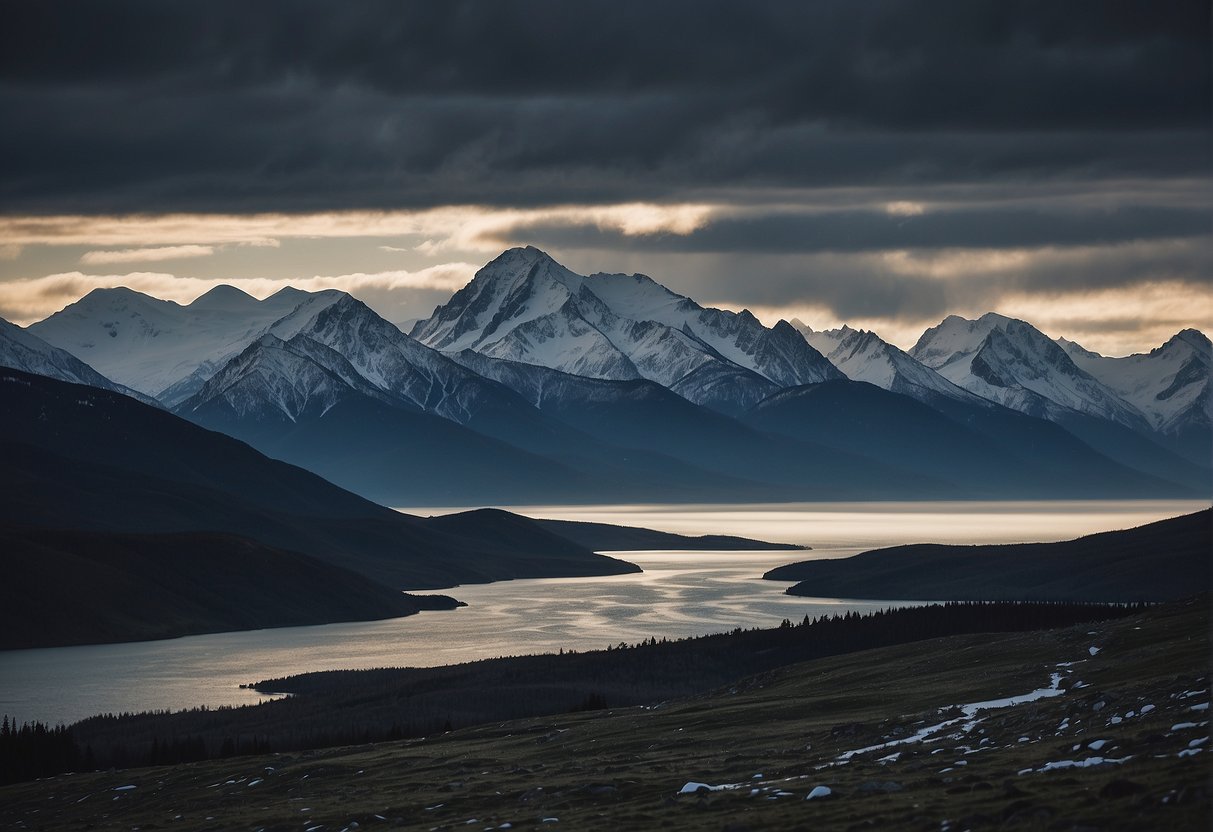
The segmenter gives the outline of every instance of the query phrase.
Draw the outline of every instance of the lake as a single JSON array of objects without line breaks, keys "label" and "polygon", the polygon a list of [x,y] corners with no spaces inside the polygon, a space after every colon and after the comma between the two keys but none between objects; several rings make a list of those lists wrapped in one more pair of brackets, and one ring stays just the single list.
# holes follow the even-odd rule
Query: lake
[{"label": "lake", "polygon": [[[514,654],[594,649],[648,638],[698,635],[741,627],[774,626],[782,619],[891,606],[888,602],[798,598],[782,594],[788,584],[760,580],[764,570],[800,559],[844,557],[874,547],[916,542],[990,543],[1059,540],[1108,529],[1124,528],[1201,509],[1201,501],[1106,501],[1030,503],[880,503],[700,506],[536,506],[512,509],[528,516],[619,523],[688,534],[724,533],[814,546],[811,552],[635,552],[619,555],[643,567],[643,574],[596,578],[525,580],[460,587],[449,592],[470,606],[391,620],[206,635],[151,642],[0,652],[0,712],[23,721],[71,722],[97,713],[247,704],[262,698],[238,685],[268,678],[326,669],[437,665]],[[415,514],[439,514],[445,510],[421,509]]]}]

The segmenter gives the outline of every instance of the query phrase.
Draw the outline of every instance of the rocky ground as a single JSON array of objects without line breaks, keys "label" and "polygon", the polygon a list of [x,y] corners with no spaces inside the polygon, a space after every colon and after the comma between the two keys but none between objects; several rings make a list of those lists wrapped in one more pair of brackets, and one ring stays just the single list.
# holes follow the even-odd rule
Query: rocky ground
[{"label": "rocky ground", "polygon": [[702,697],[641,707],[509,722],[412,741],[167,767],[64,776],[0,789],[0,829],[291,830],[302,832],[374,829],[850,829],[1209,829],[1210,820],[1208,597],[1109,622],[1051,631],[941,639],[794,665]]}]

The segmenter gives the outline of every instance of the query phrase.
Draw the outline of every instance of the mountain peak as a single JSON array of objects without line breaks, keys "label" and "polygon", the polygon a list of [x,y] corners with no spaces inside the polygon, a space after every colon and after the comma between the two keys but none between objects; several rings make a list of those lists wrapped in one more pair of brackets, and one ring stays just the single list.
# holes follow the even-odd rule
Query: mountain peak
[{"label": "mountain peak", "polygon": [[287,285],[270,295],[264,300],[283,300],[294,299],[301,300],[306,296],[314,293],[299,289],[293,286]]},{"label": "mountain peak", "polygon": [[145,305],[160,307],[170,306],[179,307],[177,303],[160,299],[125,286],[101,287],[93,289],[74,303],[69,305],[67,309],[74,307],[86,308],[94,308],[119,304],[139,303]]},{"label": "mountain peak", "polygon": [[468,348],[488,357],[535,364],[567,372],[619,380],[640,376],[670,386],[707,363],[732,372],[748,370],[779,384],[806,384],[837,377],[837,371],[800,338],[789,338],[790,330],[765,328],[748,310],[740,313],[703,307],[642,274],[599,273],[586,277],[575,273],[534,247],[509,249],[479,271],[473,280],[409,333],[426,346],[456,354]]},{"label": "mountain peak", "polygon": [[1179,342],[1186,344],[1205,356],[1209,358],[1213,350],[1213,344],[1205,334],[1196,328],[1184,328],[1163,345],[1164,349]]},{"label": "mountain peak", "polygon": [[926,331],[909,354],[957,385],[975,394],[1033,415],[1076,411],[1118,422],[1132,429],[1148,429],[1145,418],[1137,408],[1124,400],[1076,363],[1075,357],[1083,361],[1082,353],[1066,349],[1026,322],[995,313],[988,313],[973,322],[952,315],[939,325]]},{"label": "mountain peak", "polygon": [[510,248],[484,266],[478,273],[487,273],[492,274],[516,272],[521,269],[530,269],[539,264],[548,264],[559,265],[549,254],[533,246]]},{"label": "mountain peak", "polygon": [[192,310],[223,311],[231,311],[245,309],[250,305],[258,303],[257,299],[237,287],[227,284],[219,284],[198,297],[186,307]]}]

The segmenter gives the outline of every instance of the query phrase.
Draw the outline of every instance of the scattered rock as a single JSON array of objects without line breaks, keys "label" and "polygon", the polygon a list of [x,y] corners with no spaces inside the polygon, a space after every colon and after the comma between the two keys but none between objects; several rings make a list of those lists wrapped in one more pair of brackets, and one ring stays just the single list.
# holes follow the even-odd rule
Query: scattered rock
[{"label": "scattered rock", "polygon": [[856,735],[862,730],[863,726],[858,723],[847,723],[833,726],[830,731],[831,738],[848,737],[852,737]]},{"label": "scattered rock", "polygon": [[1145,786],[1129,780],[1121,778],[1110,780],[1100,791],[1100,797],[1107,799],[1118,799],[1134,795],[1145,791]]},{"label": "scattered rock", "polygon": [[1008,780],[1003,783],[1004,795],[1008,797],[1025,797],[1029,794],[1017,786],[1013,781]]},{"label": "scattered rock", "polygon": [[1022,824],[1026,827],[1038,826],[1043,822],[1053,817],[1057,813],[1051,807],[1034,803],[1028,800],[1017,800],[1005,807],[1002,814],[1004,823],[1017,823]]},{"label": "scattered rock", "polygon": [[868,781],[861,784],[857,789],[858,792],[863,794],[882,793],[891,793],[900,791],[904,788],[900,783],[893,781]]}]

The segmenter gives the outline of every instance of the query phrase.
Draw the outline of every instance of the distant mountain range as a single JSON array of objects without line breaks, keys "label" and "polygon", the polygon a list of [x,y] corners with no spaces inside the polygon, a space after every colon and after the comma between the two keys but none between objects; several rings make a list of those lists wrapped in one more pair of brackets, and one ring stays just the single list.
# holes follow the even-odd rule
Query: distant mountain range
[{"label": "distant mountain range", "polygon": [[766,327],[751,314],[705,308],[642,275],[577,275],[534,247],[510,249],[480,270],[471,282],[406,334],[348,294],[284,290],[261,302],[231,287],[218,287],[185,307],[124,289],[99,289],[29,329],[0,328],[0,363],[52,377],[151,398],[186,419],[243,440],[270,456],[301,466],[372,499],[394,505],[972,498],[1187,497],[1213,494],[1208,338],[1188,329],[1147,355],[1107,359],[1064,340],[1054,342],[1027,323],[992,314],[970,321],[954,316],[931,328],[908,353],[864,330],[815,331],[797,320]]}]

